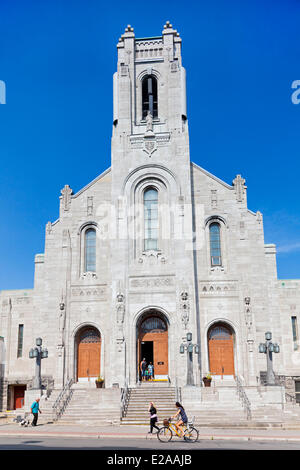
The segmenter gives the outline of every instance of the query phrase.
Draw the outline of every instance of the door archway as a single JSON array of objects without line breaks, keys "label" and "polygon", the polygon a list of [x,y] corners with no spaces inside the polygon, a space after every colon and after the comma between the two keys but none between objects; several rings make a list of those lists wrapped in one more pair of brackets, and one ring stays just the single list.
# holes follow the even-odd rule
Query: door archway
[{"label": "door archway", "polygon": [[209,363],[210,373],[213,375],[218,375],[222,376],[227,375],[235,376],[234,359],[234,339],[233,332],[229,325],[220,322],[213,325],[208,332],[208,341]]},{"label": "door archway", "polygon": [[95,328],[91,326],[86,326],[80,330],[77,334],[76,338],[77,350],[77,381],[83,381],[88,380],[91,378],[97,378],[100,374],[101,341],[101,336],[99,331]]},{"label": "door archway", "polygon": [[140,366],[141,361],[145,358],[147,364],[152,363],[154,367],[154,380],[168,380],[168,371],[169,367],[168,362],[168,325],[166,319],[158,312],[151,312],[141,318],[137,326],[137,342],[138,378],[141,379]]}]

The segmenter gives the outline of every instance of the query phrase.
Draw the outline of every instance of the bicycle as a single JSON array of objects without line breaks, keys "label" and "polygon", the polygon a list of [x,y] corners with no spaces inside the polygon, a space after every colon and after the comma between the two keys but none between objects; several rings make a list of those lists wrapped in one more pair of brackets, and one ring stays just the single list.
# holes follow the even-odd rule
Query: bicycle
[{"label": "bicycle", "polygon": [[174,435],[178,437],[183,439],[188,442],[196,442],[198,439],[199,433],[197,429],[193,427],[193,423],[189,423],[187,425],[183,425],[180,430],[171,422],[171,418],[163,420],[164,426],[160,428],[160,429],[157,433],[157,438],[162,442],[170,442]]}]

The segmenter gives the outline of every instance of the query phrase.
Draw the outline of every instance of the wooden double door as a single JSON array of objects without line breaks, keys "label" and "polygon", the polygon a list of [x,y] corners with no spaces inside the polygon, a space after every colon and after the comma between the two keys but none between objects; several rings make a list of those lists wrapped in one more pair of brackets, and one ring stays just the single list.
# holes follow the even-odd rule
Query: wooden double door
[{"label": "wooden double door", "polygon": [[209,330],[208,338],[209,360],[210,373],[213,375],[235,375],[234,366],[234,344],[232,331],[228,327],[223,324],[218,324]]},{"label": "wooden double door", "polygon": [[148,365],[151,361],[154,368],[154,375],[163,378],[167,378],[168,374],[168,331],[166,322],[162,318],[153,316],[146,319],[140,326],[138,334],[138,365],[144,357]]},{"label": "wooden double door", "polygon": [[100,374],[101,343],[100,333],[96,329],[92,328],[85,328],[80,334],[78,338],[77,349],[77,376],[78,380],[92,377],[98,377]]}]

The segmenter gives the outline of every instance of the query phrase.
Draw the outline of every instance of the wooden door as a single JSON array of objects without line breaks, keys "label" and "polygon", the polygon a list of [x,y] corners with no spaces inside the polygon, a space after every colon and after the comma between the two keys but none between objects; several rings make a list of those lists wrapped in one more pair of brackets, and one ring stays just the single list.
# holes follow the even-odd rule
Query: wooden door
[{"label": "wooden door", "polygon": [[23,407],[24,405],[24,398],[25,394],[26,386],[17,386],[15,387],[14,388],[14,408],[15,410]]},{"label": "wooden door", "polygon": [[229,329],[225,327],[221,326],[215,328],[210,332],[208,345],[209,349],[209,355],[210,373],[214,375],[234,375],[234,358],[233,337]]},{"label": "wooden door", "polygon": [[141,347],[140,346],[142,341],[149,341],[153,342],[153,356],[154,376],[168,376],[168,332],[166,323],[160,318],[154,316],[146,319],[142,324],[140,328],[138,341],[139,345],[139,363],[142,359],[140,355],[141,351]]},{"label": "wooden door", "polygon": [[168,337],[167,332],[163,333],[156,333],[154,340],[154,352],[153,357],[154,369],[155,375],[168,375]]},{"label": "wooden door", "polygon": [[86,330],[81,336],[79,341],[78,348],[77,370],[77,374],[78,378],[98,377],[100,373],[101,341],[98,332],[91,330]]}]

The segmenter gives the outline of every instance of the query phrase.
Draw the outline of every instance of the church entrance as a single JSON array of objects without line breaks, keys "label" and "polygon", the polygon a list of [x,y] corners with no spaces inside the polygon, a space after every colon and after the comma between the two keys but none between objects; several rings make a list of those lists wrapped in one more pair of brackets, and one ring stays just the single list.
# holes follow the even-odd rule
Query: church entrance
[{"label": "church entrance", "polygon": [[234,376],[234,348],[233,333],[230,327],[223,323],[218,323],[213,325],[208,332],[208,340],[209,362],[210,374],[220,376],[229,375]]},{"label": "church entrance", "polygon": [[137,333],[138,337],[137,339],[138,373],[138,379],[141,380],[140,365],[141,361],[145,358],[148,366],[151,362],[154,367],[154,380],[168,380],[168,327],[164,318],[158,313],[153,313],[146,317],[143,317],[138,327]]},{"label": "church entrance", "polygon": [[91,379],[97,378],[100,374],[101,341],[101,337],[99,332],[96,328],[90,327],[86,327],[79,331],[77,338],[77,381],[87,381]]}]

